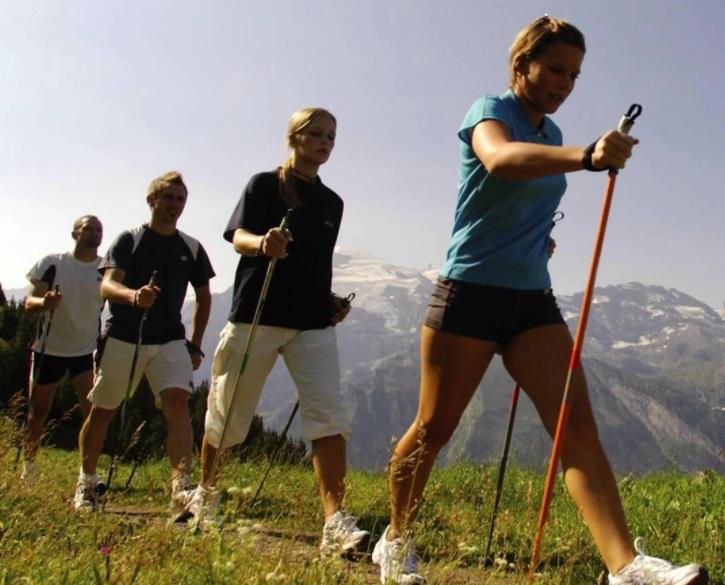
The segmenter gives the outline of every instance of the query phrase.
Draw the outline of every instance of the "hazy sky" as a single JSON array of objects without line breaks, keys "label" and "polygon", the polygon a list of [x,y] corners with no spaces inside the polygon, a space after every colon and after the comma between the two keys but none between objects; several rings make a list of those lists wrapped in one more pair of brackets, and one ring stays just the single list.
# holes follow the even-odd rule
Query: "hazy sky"
[{"label": "hazy sky", "polygon": [[[645,107],[633,133],[642,140],[635,156],[619,178],[598,283],[604,285],[632,281],[675,287],[719,308],[725,300],[723,141],[725,126],[725,3],[720,1],[518,1],[334,0],[231,2],[4,0],[0,6],[0,281],[6,289],[24,286],[27,269],[43,254],[71,249],[70,228],[75,217],[92,212],[102,219],[106,232],[103,251],[119,231],[142,223],[149,217],[144,194],[149,180],[169,169],[183,171],[191,197],[178,227],[203,241],[218,274],[212,289],[219,292],[231,284],[237,258],[220,235],[244,185],[253,173],[274,168],[285,158],[286,119],[299,107],[320,104],[338,117],[338,141],[330,161],[320,170],[321,178],[347,202],[338,244],[370,252],[394,263],[422,268],[441,266],[449,238],[456,195],[458,152],[456,129],[472,101],[481,94],[504,92],[507,82],[507,51],[517,31],[544,12],[571,20],[586,34],[588,50],[576,89],[554,118],[564,132],[565,143],[586,145],[614,125],[633,101]],[[551,267],[555,291],[568,294],[584,287],[606,176],[582,172],[569,175],[569,188],[561,206],[567,217],[554,231],[559,246]]]}]

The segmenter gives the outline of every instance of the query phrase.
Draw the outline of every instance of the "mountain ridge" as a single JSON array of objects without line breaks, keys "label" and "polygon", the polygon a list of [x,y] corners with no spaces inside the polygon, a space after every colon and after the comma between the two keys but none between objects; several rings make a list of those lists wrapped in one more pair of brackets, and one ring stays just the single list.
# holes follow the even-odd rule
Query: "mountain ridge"
[{"label": "mountain ridge", "polygon": [[[583,355],[600,434],[616,470],[620,472],[641,472],[678,466],[686,470],[713,468],[725,472],[725,382],[725,321],[719,312],[678,289],[632,282],[596,288]],[[394,437],[400,437],[416,413],[419,377],[418,334],[437,272],[397,266],[359,251],[344,250],[335,254],[334,290],[340,294],[357,293],[350,316],[337,327],[344,393],[353,415],[353,433],[348,447],[351,466],[380,469],[387,462]],[[505,429],[513,383],[497,357],[471,401],[452,440],[439,457],[444,464],[461,460],[494,461],[498,456]],[[524,464],[537,467],[546,465],[550,443],[529,400],[522,398],[513,437],[513,456]],[[295,400],[295,390],[283,365],[278,364],[271,374],[258,409],[268,426],[279,429],[285,424]],[[557,297],[571,331],[575,331],[582,293]],[[289,432],[299,437],[297,421]],[[213,345],[208,337],[209,355],[213,354]]]}]

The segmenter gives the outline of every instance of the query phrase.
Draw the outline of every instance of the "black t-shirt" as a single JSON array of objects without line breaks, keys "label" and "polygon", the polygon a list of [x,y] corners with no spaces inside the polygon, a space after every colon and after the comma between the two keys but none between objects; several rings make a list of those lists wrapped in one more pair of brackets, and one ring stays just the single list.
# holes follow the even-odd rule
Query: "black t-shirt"
[{"label": "black t-shirt", "polygon": [[[288,227],[294,240],[288,245],[288,256],[277,261],[259,324],[304,330],[325,328],[330,322],[329,306],[332,277],[332,258],[343,212],[343,200],[318,179],[311,183],[295,178],[295,187],[300,197],[300,205],[292,214]],[[241,228],[258,235],[265,234],[270,229],[279,226],[288,208],[280,196],[277,171],[259,173],[251,178],[225,229],[224,238],[231,242],[236,229]],[[241,256],[235,276],[233,301],[229,321],[252,323],[269,261],[269,258]]]},{"label": "black t-shirt", "polygon": [[[118,268],[126,271],[122,284],[135,290],[149,283],[153,272],[157,271],[156,284],[161,290],[154,304],[148,311],[144,325],[142,344],[162,344],[185,337],[185,330],[181,320],[181,311],[189,282],[195,288],[206,286],[215,274],[205,250],[197,240],[179,231],[170,236],[162,235],[144,225],[129,231],[125,231],[113,242],[99,266],[101,272],[111,268]],[[132,343],[136,343],[142,310],[127,304],[110,303],[110,316],[106,325],[106,334],[113,338]]]}]

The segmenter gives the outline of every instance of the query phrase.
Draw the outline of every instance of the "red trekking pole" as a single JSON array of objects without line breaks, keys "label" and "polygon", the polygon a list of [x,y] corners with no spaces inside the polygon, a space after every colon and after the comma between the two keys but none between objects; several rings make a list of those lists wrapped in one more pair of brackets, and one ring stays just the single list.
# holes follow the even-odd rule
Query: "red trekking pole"
[{"label": "red trekking pole", "polygon": [[[551,454],[540,512],[537,530],[534,541],[527,583],[532,583],[539,558],[541,542],[549,510],[561,452],[573,398],[572,386],[580,367],[580,359],[594,288],[612,198],[618,170],[610,169],[601,212],[589,274],[582,302],[579,321],[573,347]],[[633,104],[619,122],[618,131],[628,134],[636,119],[642,112],[641,104]]]}]

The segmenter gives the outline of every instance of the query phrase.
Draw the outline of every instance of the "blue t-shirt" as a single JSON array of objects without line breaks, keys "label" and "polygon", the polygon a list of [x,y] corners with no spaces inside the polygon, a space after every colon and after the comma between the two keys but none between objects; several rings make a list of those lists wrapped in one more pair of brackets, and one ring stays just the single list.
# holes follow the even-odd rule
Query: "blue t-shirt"
[{"label": "blue t-shirt", "polygon": [[500,96],[484,96],[477,99],[468,111],[458,132],[461,143],[461,162],[458,185],[458,194],[452,238],[441,276],[472,283],[525,290],[546,289],[551,286],[547,265],[547,246],[554,213],[566,188],[566,180],[563,174],[549,176],[531,180],[514,180],[491,176],[476,155],[472,147],[472,132],[476,125],[485,120],[496,120],[505,125],[514,141],[562,146],[561,130],[546,116],[539,128],[534,127],[515,95],[509,91]]}]

